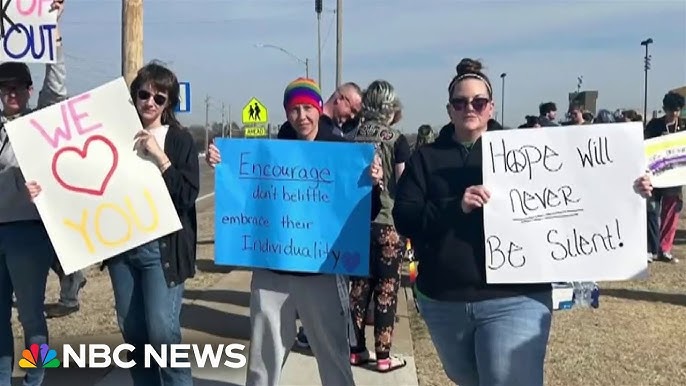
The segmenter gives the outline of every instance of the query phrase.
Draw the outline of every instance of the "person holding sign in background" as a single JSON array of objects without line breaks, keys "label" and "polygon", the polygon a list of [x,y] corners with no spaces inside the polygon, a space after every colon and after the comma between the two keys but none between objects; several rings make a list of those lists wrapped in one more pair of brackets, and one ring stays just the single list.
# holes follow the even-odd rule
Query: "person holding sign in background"
[{"label": "person holding sign in background", "polygon": [[[14,343],[11,326],[12,298],[14,292],[20,321],[23,327],[26,347],[32,344],[44,344],[48,342],[48,331],[44,313],[44,304],[47,276],[53,262],[56,258],[52,245],[35,206],[27,195],[24,179],[4,126],[9,121],[32,112],[28,105],[33,89],[33,83],[30,71],[26,63],[14,62],[0,63],[0,99],[2,103],[2,113],[0,120],[0,306],[0,385],[10,385],[14,363]],[[67,99],[66,80],[66,71],[59,32],[57,27],[56,64],[46,64],[45,78],[38,98],[37,109],[41,109]],[[41,367],[28,370],[24,379],[24,386],[35,386],[43,384],[44,371]],[[57,19],[61,17],[64,7],[63,0],[56,0],[51,3],[51,12],[57,12]]]},{"label": "person holding sign in background", "polygon": [[[535,386],[544,384],[544,361],[551,323],[552,299],[550,284],[487,285],[483,213],[483,207],[489,202],[490,192],[482,184],[482,151],[480,138],[485,131],[494,109],[492,87],[479,61],[464,58],[457,67],[457,74],[450,83],[448,110],[453,131],[442,130],[436,142],[421,148],[412,156],[398,184],[393,214],[398,232],[411,238],[421,259],[416,288],[418,304],[446,373],[453,382],[462,386],[501,386],[520,385]],[[636,180],[635,190],[648,197],[652,190],[649,177],[644,176]]]},{"label": "person holding sign in background", "polygon": [[403,172],[405,164],[412,152],[405,136],[391,126],[401,119],[401,104],[393,86],[386,81],[378,80],[371,83],[363,95],[361,123],[354,141],[374,143],[382,160],[384,170],[383,189],[381,193],[382,210],[372,221],[371,227],[370,264],[370,277],[357,277],[352,279],[350,292],[352,320],[356,343],[351,348],[350,363],[358,367],[371,361],[371,356],[366,347],[365,332],[367,310],[373,297],[374,302],[374,325],[376,364],[376,371],[387,372],[404,367],[406,363],[404,359],[390,355],[402,266],[405,249],[405,242],[397,233],[392,219],[393,200],[397,180]]},{"label": "person holding sign in background", "polygon": [[[181,344],[180,314],[185,281],[195,275],[197,225],[195,203],[199,190],[199,167],[197,153],[191,134],[180,125],[173,112],[179,101],[179,85],[176,75],[164,66],[153,62],[141,68],[130,85],[130,93],[144,129],[135,136],[135,147],[141,156],[157,164],[183,226],[181,230],[135,248],[107,260],[102,264],[108,268],[113,288],[118,324],[125,342],[134,346],[135,350],[130,354],[136,365],[130,369],[134,386],[186,386],[194,384],[190,368],[159,368],[153,363],[149,368],[145,368],[144,344],[151,344],[159,349],[161,344]],[[29,187],[32,198],[40,194],[40,186],[34,182]]]},{"label": "person holding sign in background", "polygon": [[[658,259],[668,262],[679,263],[678,259],[672,255],[671,251],[678,226],[679,216],[683,206],[683,199],[682,186],[656,189],[654,197],[648,204],[648,262]],[[685,104],[685,99],[681,94],[670,92],[663,97],[663,109],[665,113],[664,117],[652,119],[646,126],[644,134],[645,139],[655,138],[659,136],[673,134],[681,131],[679,117]]]},{"label": "person holding sign in background", "polygon": [[[279,271],[255,269],[252,274],[250,311],[251,325],[251,347],[248,364],[247,386],[279,386],[282,369],[296,336],[296,313],[308,334],[308,340],[317,361],[322,384],[329,386],[355,386],[349,359],[348,324],[350,316],[347,297],[348,279],[340,275],[328,275],[313,273]],[[298,78],[287,86],[284,93],[283,102],[288,121],[297,134],[296,140],[313,141],[348,142],[343,138],[320,126],[323,103],[318,85],[312,79]],[[380,211],[379,183],[383,175],[380,159],[376,158],[370,168],[374,187],[372,197],[372,216],[376,216]],[[212,168],[222,161],[219,149],[211,143],[207,152],[207,162]]]}]

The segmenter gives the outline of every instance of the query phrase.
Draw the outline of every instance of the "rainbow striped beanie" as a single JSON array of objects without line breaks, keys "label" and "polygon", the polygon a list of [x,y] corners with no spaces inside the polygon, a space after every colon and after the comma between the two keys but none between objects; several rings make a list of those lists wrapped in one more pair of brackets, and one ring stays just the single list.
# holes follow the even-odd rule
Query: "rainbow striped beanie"
[{"label": "rainbow striped beanie", "polygon": [[283,104],[285,109],[288,110],[293,106],[301,104],[308,104],[316,108],[321,114],[323,107],[323,102],[319,86],[314,80],[301,77],[289,83],[284,92]]}]

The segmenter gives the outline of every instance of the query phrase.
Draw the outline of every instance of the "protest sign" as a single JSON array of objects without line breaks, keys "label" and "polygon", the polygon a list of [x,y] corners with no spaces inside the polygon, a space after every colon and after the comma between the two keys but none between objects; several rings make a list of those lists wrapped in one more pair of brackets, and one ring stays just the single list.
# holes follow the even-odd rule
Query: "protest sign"
[{"label": "protest sign", "polygon": [[492,194],[484,209],[486,273],[488,283],[519,283],[620,280],[642,277],[647,269],[646,202],[634,189],[634,181],[646,172],[641,124],[634,122],[487,132],[483,136],[483,184]]},{"label": "protest sign", "polygon": [[652,174],[652,180],[653,186],[659,188],[681,186],[686,185],[686,132],[678,132],[678,133],[666,135],[646,140],[645,143],[645,152],[648,164],[647,168]]},{"label": "protest sign", "polygon": [[6,124],[7,133],[26,181],[36,181],[41,185],[42,191],[35,202],[62,266],[67,274],[99,262],[180,229],[181,225],[162,176],[154,163],[139,156],[134,149],[134,136],[142,128],[123,77],[102,86]]},{"label": "protest sign", "polygon": [[56,62],[57,24],[57,12],[50,11],[52,0],[3,0],[0,9],[0,38],[2,42],[0,52],[0,62],[9,61],[15,62],[52,63]]},{"label": "protest sign", "polygon": [[369,260],[371,193],[371,180],[368,169],[374,154],[373,145],[360,144],[280,140],[218,139],[216,143],[222,156],[222,162],[216,166],[215,191],[215,264],[305,272],[332,273],[360,276],[367,276],[369,269]]}]

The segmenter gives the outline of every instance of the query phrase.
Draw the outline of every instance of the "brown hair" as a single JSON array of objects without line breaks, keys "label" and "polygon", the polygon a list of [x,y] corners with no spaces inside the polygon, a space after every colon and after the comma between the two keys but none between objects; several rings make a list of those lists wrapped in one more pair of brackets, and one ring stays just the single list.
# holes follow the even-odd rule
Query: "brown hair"
[{"label": "brown hair", "polygon": [[486,85],[488,90],[489,98],[493,97],[492,87],[489,79],[482,71],[483,67],[480,61],[469,58],[464,58],[456,65],[456,75],[450,83],[448,89],[450,98],[457,84],[463,80],[468,78],[482,80]]}]

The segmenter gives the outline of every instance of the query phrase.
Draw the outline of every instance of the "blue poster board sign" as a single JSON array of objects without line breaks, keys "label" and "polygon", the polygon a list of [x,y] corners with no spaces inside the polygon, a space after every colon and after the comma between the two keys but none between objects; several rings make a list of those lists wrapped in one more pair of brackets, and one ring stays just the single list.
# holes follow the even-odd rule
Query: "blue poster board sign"
[{"label": "blue poster board sign", "polygon": [[215,167],[215,264],[300,272],[309,272],[363,276],[369,275],[369,262],[371,194],[371,179],[368,171],[374,155],[373,144],[279,140],[217,139],[215,143],[221,153],[221,163]]}]

